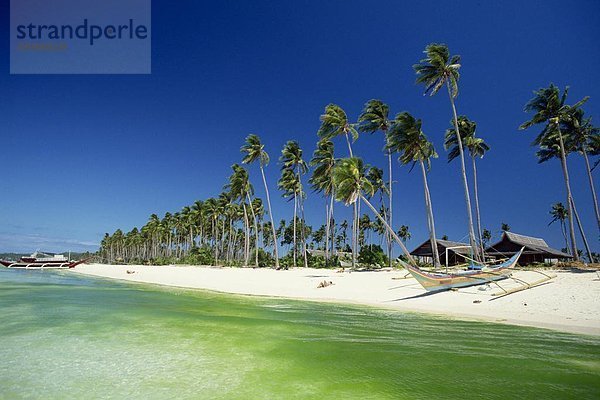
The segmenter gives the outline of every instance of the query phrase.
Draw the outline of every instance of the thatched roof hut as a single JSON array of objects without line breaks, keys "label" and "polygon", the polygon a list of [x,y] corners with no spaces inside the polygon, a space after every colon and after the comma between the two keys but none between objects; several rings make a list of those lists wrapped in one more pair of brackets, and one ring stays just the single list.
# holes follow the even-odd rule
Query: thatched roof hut
[{"label": "thatched roof hut", "polygon": [[523,235],[511,232],[505,231],[500,241],[490,246],[485,251],[487,256],[491,256],[497,259],[510,257],[516,253],[522,248],[525,248],[519,259],[519,264],[524,265],[535,263],[539,263],[560,261],[572,259],[572,256],[561,251],[550,247],[543,239]]},{"label": "thatched roof hut", "polygon": [[[437,246],[441,264],[446,266],[446,253],[448,260],[448,265],[455,265],[467,262],[465,256],[470,257],[471,250],[469,244],[460,242],[451,241],[449,240],[437,239]],[[426,262],[432,262],[433,258],[431,243],[429,239],[428,239],[412,251],[410,254]]]}]

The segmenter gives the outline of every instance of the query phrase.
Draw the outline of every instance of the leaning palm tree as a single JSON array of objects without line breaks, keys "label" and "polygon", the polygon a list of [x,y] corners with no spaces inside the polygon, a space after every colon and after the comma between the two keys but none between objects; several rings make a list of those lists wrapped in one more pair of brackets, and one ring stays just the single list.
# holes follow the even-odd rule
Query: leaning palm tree
[{"label": "leaning palm tree", "polygon": [[460,62],[460,56],[456,55],[450,56],[448,47],[444,44],[436,44],[434,43],[427,46],[424,53],[428,56],[413,66],[417,74],[416,82],[426,85],[425,94],[429,93],[432,96],[438,92],[444,85],[447,87],[448,94],[452,108],[454,123],[454,127],[456,133],[461,163],[461,170],[463,181],[464,192],[467,210],[470,246],[473,248],[475,259],[481,260],[476,242],[472,215],[472,211],[469,188],[467,178],[462,140],[459,130],[457,113],[455,103],[455,99],[458,94],[458,86]]},{"label": "leaning palm tree", "polygon": [[583,119],[584,111],[578,108],[574,113],[574,117],[572,122],[567,124],[567,135],[572,142],[574,149],[582,155],[584,159],[593,202],[593,206],[598,226],[600,230],[600,215],[594,182],[592,176],[592,169],[589,160],[589,155],[596,156],[600,154],[600,128],[593,126],[591,122],[591,118]]},{"label": "leaning palm tree", "polygon": [[361,158],[352,157],[340,160],[334,168],[334,182],[336,190],[336,199],[343,202],[347,205],[355,203],[360,199],[370,208],[373,213],[385,226],[388,231],[396,241],[410,262],[414,264],[416,263],[402,241],[372,204],[368,200],[364,195],[373,196],[373,189],[371,184],[365,176],[365,168]]},{"label": "leaning palm tree", "polygon": [[576,261],[579,258],[576,245],[574,224],[573,220],[572,195],[566,157],[566,153],[563,135],[561,131],[561,124],[572,120],[573,116],[573,110],[578,108],[587,101],[588,97],[581,100],[571,107],[565,104],[568,91],[568,86],[560,95],[560,90],[553,83],[547,88],[542,88],[534,92],[534,96],[524,107],[524,112],[534,112],[532,119],[523,123],[519,127],[520,130],[526,129],[536,124],[542,123],[546,125],[534,142],[537,146],[550,135],[555,135],[558,140],[562,170],[567,194],[567,207],[569,219],[569,226],[572,254]]},{"label": "leaning palm tree", "polygon": [[273,238],[275,244],[274,247],[275,267],[279,270],[279,259],[277,242],[277,236],[275,230],[275,226],[272,211],[269,191],[264,172],[264,168],[269,162],[269,155],[264,149],[264,144],[261,143],[260,139],[257,135],[251,134],[246,138],[246,143],[242,146],[241,151],[246,154],[241,163],[249,164],[259,160],[259,165],[265,190],[269,215],[270,219]]},{"label": "leaning palm tree", "polygon": [[[334,209],[333,205],[334,199],[333,170],[336,161],[334,155],[334,146],[332,140],[322,139],[317,143],[317,149],[313,152],[313,156],[309,165],[314,167],[312,175],[309,181],[316,192],[321,192],[325,196],[326,204],[326,217],[325,240],[325,258],[327,264],[329,260],[329,252],[330,234],[333,230],[331,225],[333,221],[333,213]],[[330,243],[333,245],[333,236]]]},{"label": "leaning palm tree", "polygon": [[[477,235],[481,249],[480,249],[482,256],[484,253],[484,249],[481,224],[480,206],[478,192],[478,184],[476,162],[476,158],[482,158],[490,148],[488,144],[481,138],[475,137],[476,125],[475,121],[471,121],[465,116],[458,116],[458,122],[459,130],[463,144],[469,151],[472,163],[474,196],[476,216]],[[444,148],[448,151],[448,162],[450,162],[460,155],[457,137],[454,128],[446,129]]]},{"label": "leaning palm tree", "polygon": [[[360,132],[373,133],[380,130],[384,136],[384,143],[387,144],[387,132],[390,125],[389,116],[389,107],[380,100],[372,99],[366,103],[358,120],[360,124],[359,128]],[[387,191],[389,202],[389,209],[388,222],[390,226],[393,226],[393,217],[392,164],[392,152],[388,147],[383,147],[386,151],[388,160],[388,187]],[[393,242],[390,235],[386,235],[389,264],[390,268],[392,265],[392,259],[391,255],[393,250]]]},{"label": "leaning palm tree", "polygon": [[[542,163],[554,158],[561,159],[561,146],[558,133],[554,131],[554,133],[545,135],[540,140],[539,145],[539,149],[536,153],[538,159],[538,163]],[[573,198],[571,196],[571,208],[573,217],[576,222],[586,250],[590,262],[594,262],[591,250],[589,246],[585,232],[577,211],[577,209]],[[575,151],[574,142],[571,138],[567,138],[564,142],[565,156],[565,166],[566,164],[566,159],[571,152]]]},{"label": "leaning palm tree", "polygon": [[568,218],[568,212],[564,205],[560,202],[553,204],[551,209],[550,214],[553,217],[548,226],[555,222],[560,222],[561,229],[565,242],[565,246],[568,252],[569,246],[566,230],[565,222]]},{"label": "leaning palm tree", "polygon": [[422,122],[416,119],[407,112],[403,112],[397,115],[388,133],[388,146],[395,152],[400,153],[399,161],[403,164],[412,164],[411,170],[417,162],[421,168],[423,180],[425,201],[432,253],[434,267],[440,267],[440,263],[436,237],[435,225],[432,205],[427,178],[427,173],[430,169],[431,165],[431,158],[438,158],[432,143],[428,141],[421,128]]}]

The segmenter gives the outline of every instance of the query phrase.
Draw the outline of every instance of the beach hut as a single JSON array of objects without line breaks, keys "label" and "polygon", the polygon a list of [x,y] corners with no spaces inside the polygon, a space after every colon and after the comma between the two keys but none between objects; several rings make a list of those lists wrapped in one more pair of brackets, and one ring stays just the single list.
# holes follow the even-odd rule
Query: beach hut
[{"label": "beach hut", "polygon": [[542,238],[531,237],[511,232],[505,231],[500,241],[488,247],[485,251],[486,255],[498,259],[510,257],[518,252],[521,248],[525,248],[518,261],[519,265],[526,265],[534,263],[539,263],[564,261],[572,259],[572,256],[561,251],[550,247]]},{"label": "beach hut", "polygon": [[[437,239],[437,246],[441,264],[450,266],[468,262],[465,257],[471,257],[470,254],[471,250],[469,245],[466,243],[451,241],[449,240]],[[412,251],[410,254],[416,257],[421,261],[432,263],[433,257],[431,243],[429,239],[428,239]]]}]

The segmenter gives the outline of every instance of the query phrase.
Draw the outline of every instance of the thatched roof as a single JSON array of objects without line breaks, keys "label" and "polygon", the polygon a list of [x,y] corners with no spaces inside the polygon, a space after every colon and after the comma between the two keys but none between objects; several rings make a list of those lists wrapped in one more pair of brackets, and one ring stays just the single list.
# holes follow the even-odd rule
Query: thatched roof
[{"label": "thatched roof", "polygon": [[[441,254],[443,252],[448,248],[452,248],[451,251],[457,254],[470,255],[470,248],[469,244],[460,242],[450,241],[451,240],[436,239],[437,243],[438,250]],[[412,251],[410,254],[416,256],[432,256],[431,243],[429,239],[428,239]]]},{"label": "thatched roof", "polygon": [[490,246],[485,250],[486,254],[507,256],[516,253],[521,247],[525,247],[523,254],[538,254],[543,255],[547,258],[572,258],[572,256],[561,251],[548,246],[544,239],[519,234],[511,232],[505,231],[500,241]]}]

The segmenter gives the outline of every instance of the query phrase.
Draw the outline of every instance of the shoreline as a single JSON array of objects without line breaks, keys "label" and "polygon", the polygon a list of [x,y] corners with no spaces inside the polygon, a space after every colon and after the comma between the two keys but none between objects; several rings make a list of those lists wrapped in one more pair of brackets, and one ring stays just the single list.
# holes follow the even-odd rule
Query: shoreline
[{"label": "shoreline", "polygon": [[[454,319],[499,323],[548,329],[569,333],[600,336],[600,278],[596,272],[579,273],[562,271],[554,271],[558,276],[545,284],[500,298],[491,297],[491,293],[499,291],[499,287],[481,285],[433,294],[428,294],[412,277],[404,279],[405,270],[351,271],[342,272],[326,269],[298,268],[287,270],[202,266],[162,266],[83,264],[69,271],[79,274],[124,281],[190,289],[201,289],[220,293],[359,305],[408,312],[422,313]],[[530,282],[540,278],[538,274],[528,271],[516,271],[515,276]],[[506,288],[515,287],[511,279],[499,283]],[[330,286],[317,288],[321,281],[332,282]]]}]

